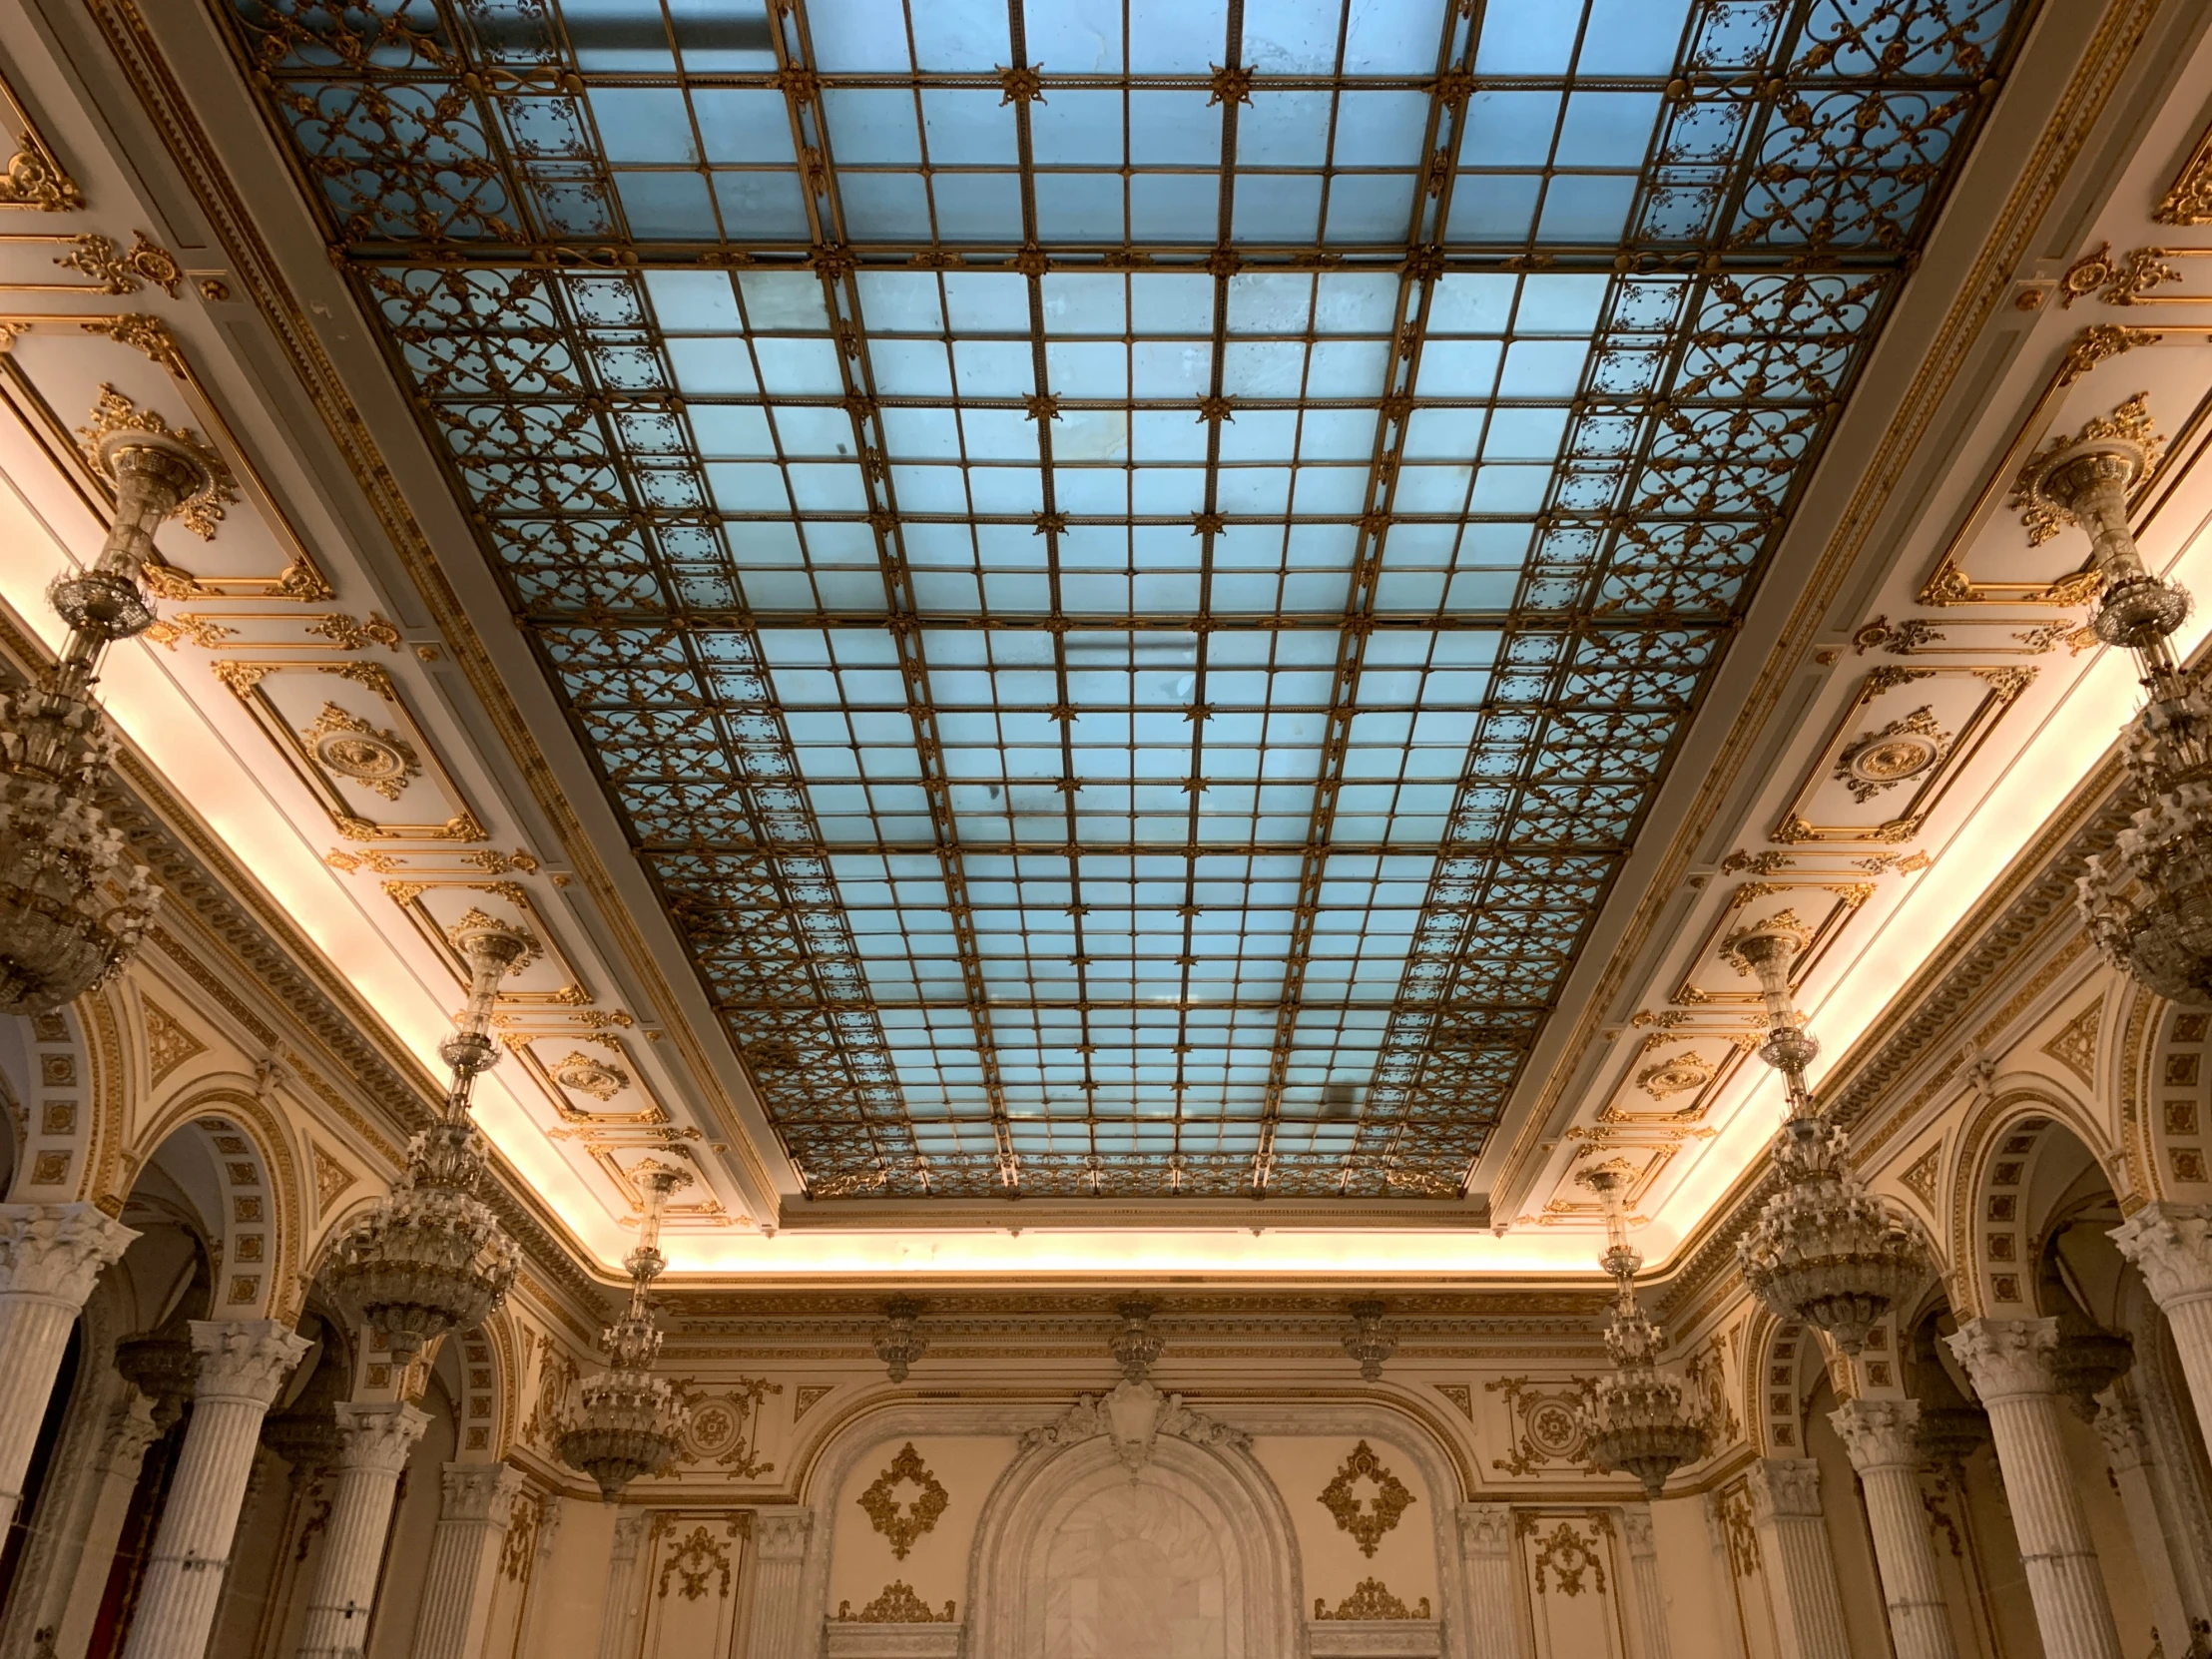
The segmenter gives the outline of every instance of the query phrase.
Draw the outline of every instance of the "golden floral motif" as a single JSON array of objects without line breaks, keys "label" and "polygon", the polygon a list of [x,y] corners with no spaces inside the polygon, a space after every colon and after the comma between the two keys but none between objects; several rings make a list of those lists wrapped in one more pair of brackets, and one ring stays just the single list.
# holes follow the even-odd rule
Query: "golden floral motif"
[{"label": "golden floral motif", "polygon": [[[1546,1576],[1555,1581],[1558,1592],[1570,1598],[1579,1596],[1587,1585],[1596,1595],[1604,1595],[1607,1589],[1600,1537],[1594,1534],[1587,1537],[1573,1524],[1562,1519],[1548,1536],[1537,1532],[1537,1549],[1533,1560],[1534,1586],[1538,1596],[1547,1594],[1551,1585]],[[1531,1530],[1536,1528],[1532,1517],[1527,1517]]]},{"label": "golden floral motif", "polygon": [[853,1613],[849,1599],[840,1600],[836,1616],[837,1621],[875,1624],[956,1623],[956,1603],[950,1599],[945,1602],[941,1613],[933,1611],[910,1585],[901,1580],[893,1580],[873,1599]]},{"label": "golden floral motif", "polygon": [[1424,1595],[1412,1608],[1391,1592],[1382,1580],[1371,1577],[1359,1582],[1350,1595],[1340,1602],[1334,1611],[1330,1611],[1325,1597],[1316,1597],[1314,1617],[1318,1620],[1424,1620],[1432,1617],[1430,1600]]},{"label": "golden floral motif", "polygon": [[[947,1506],[950,1495],[926,1465],[912,1442],[907,1442],[856,1501],[869,1518],[873,1529],[888,1540],[896,1558],[904,1559],[920,1536],[932,1530]],[[896,1494],[901,1484],[914,1486],[917,1495],[902,1505]]]},{"label": "golden floral motif", "polygon": [[419,759],[410,745],[396,731],[375,729],[369,722],[328,702],[301,735],[312,758],[325,769],[359,784],[389,802],[397,802],[421,771]]},{"label": "golden floral motif", "polygon": [[[1381,1460],[1363,1438],[1317,1498],[1329,1510],[1339,1527],[1352,1535],[1366,1556],[1374,1557],[1382,1537],[1395,1527],[1406,1507],[1418,1500]],[[1375,1487],[1372,1496],[1362,1497],[1358,1488],[1363,1480]]]},{"label": "golden floral motif", "polygon": [[1838,754],[1834,775],[1861,804],[1940,764],[1954,739],[1941,727],[1926,704],[1876,730],[1865,732]]},{"label": "golden floral motif", "polygon": [[619,1066],[573,1050],[550,1069],[553,1080],[565,1088],[587,1094],[605,1104],[629,1085],[631,1078]]},{"label": "golden floral motif", "polygon": [[171,298],[177,297],[185,273],[176,258],[141,231],[136,233],[133,247],[125,252],[108,236],[90,232],[71,239],[72,252],[53,261],[57,266],[92,277],[106,294],[131,295],[150,283],[163,288]]},{"label": "golden floral motif", "polygon": [[134,400],[111,384],[103,383],[87,424],[76,430],[80,448],[89,465],[104,478],[110,475],[104,449],[105,440],[115,433],[133,431],[166,438],[188,449],[206,470],[208,483],[183,503],[177,514],[186,527],[203,540],[212,540],[229,504],[240,499],[227,464],[209,442],[188,426],[172,426],[157,410],[140,409]]},{"label": "golden floral motif", "polygon": [[1693,1049],[1684,1051],[1671,1059],[1648,1067],[1636,1074],[1636,1086],[1656,1101],[1663,1102],[1674,1095],[1703,1088],[1713,1077],[1715,1068]]},{"label": "golden floral motif", "polygon": [[679,1593],[687,1600],[697,1601],[706,1595],[710,1578],[719,1577],[717,1594],[727,1598],[731,1587],[731,1569],[728,1552],[715,1538],[704,1523],[696,1526],[665,1559],[658,1583],[657,1595],[665,1600],[674,1578]]}]

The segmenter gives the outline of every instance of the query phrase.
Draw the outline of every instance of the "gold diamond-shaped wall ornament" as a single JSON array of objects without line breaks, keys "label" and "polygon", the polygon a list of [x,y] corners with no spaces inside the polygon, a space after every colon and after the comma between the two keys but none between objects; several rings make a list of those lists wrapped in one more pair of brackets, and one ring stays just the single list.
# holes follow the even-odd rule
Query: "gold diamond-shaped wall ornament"
[{"label": "gold diamond-shaped wall ornament", "polygon": [[[1396,1526],[1404,1510],[1418,1499],[1382,1461],[1363,1438],[1317,1498],[1329,1511],[1340,1529],[1351,1534],[1365,1555],[1374,1557],[1382,1538]],[[1372,1490],[1362,1492],[1363,1483]]]},{"label": "gold diamond-shaped wall ornament", "polygon": [[[888,1540],[895,1557],[904,1560],[918,1538],[932,1530],[949,1503],[949,1494],[923,1460],[912,1442],[907,1442],[856,1500],[868,1517],[872,1528]],[[915,1496],[902,1502],[898,1494],[901,1485],[913,1487]]]}]

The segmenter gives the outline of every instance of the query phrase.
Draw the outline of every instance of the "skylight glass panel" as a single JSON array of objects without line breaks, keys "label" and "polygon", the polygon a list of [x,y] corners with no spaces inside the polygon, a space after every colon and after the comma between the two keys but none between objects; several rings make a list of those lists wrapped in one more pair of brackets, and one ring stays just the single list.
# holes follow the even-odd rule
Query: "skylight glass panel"
[{"label": "skylight glass panel", "polygon": [[811,1196],[1455,1197],[1480,1154],[1967,142],[2016,32],[2012,1],[1627,0],[1463,10],[1442,0],[1276,0],[1232,13],[1223,0],[562,0],[467,9],[235,0],[238,40],[393,359]]}]

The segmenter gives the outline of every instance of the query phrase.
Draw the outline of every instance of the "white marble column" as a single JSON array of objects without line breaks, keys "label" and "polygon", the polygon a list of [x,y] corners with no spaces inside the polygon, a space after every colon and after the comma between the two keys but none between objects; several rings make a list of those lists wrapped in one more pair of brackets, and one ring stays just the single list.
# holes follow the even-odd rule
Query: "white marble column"
[{"label": "white marble column", "polygon": [[752,1536],[754,1570],[750,1637],[745,1651],[749,1659],[810,1659],[821,1642],[820,1619],[808,1620],[801,1602],[803,1571],[814,1512],[807,1507],[765,1508],[755,1512]]},{"label": "white marble column", "polygon": [[1640,1627],[1641,1659],[1671,1659],[1671,1647],[1650,1504],[1624,1505],[1621,1512],[1623,1534],[1629,1551]]},{"label": "white marble column", "polygon": [[2095,1424],[2106,1450],[2109,1467],[2125,1512],[2149,1603],[2151,1621],[2163,1641],[2168,1631],[2188,1631],[2188,1620],[2152,1482],[2151,1453],[2137,1406],[2116,1388],[2100,1393]]},{"label": "white marble column", "polygon": [[1921,1410],[1918,1401],[1852,1399],[1830,1415],[1859,1473],[1897,1659],[1957,1659],[1920,1480],[1916,1428]]},{"label": "white marble column", "polygon": [[2057,1397],[2049,1369],[2058,1334],[2055,1317],[2036,1320],[1974,1320],[1947,1340],[1988,1413],[2000,1471],[2046,1659],[2121,1659],[2116,1629],[2088,1527],[2063,1450]]},{"label": "white marble column", "polygon": [[1832,1551],[1821,1508],[1819,1466],[1811,1459],[1765,1458],[1750,1465],[1747,1482],[1782,1659],[1852,1659]]},{"label": "white marble column", "polygon": [[2204,1440],[2212,1445],[2212,1205],[2147,1204],[2110,1234],[2124,1255],[2136,1266],[2168,1322]]},{"label": "white marble column", "polygon": [[0,1203],[0,1377],[7,1380],[0,1391],[0,1531],[15,1518],[24,1479],[72,1327],[102,1269],[118,1260],[137,1234],[89,1203],[49,1205]]},{"label": "white marble column", "polygon": [[199,1362],[192,1412],[132,1618],[123,1659],[202,1659],[209,1642],[266,1410],[310,1343],[275,1321],[194,1321],[190,1330]]},{"label": "white marble column", "polygon": [[630,1637],[638,1601],[638,1558],[651,1518],[643,1511],[633,1511],[616,1519],[597,1659],[631,1659]]},{"label": "white marble column", "polygon": [[[147,1450],[159,1436],[150,1399],[116,1378],[117,1400],[107,1411],[81,1487],[81,1503],[54,1544],[48,1593],[30,1622],[33,1632],[51,1626],[56,1659],[78,1659],[86,1650],[107,1579],[105,1564],[112,1561]],[[0,1642],[0,1659],[44,1659],[28,1638],[20,1652],[14,1648],[14,1610],[11,1605],[8,1639]]]},{"label": "white marble column", "polygon": [[441,1510],[423,1583],[410,1659],[477,1659],[488,1625],[494,1580],[514,1498],[524,1482],[521,1472],[503,1463],[450,1463],[444,1466]]},{"label": "white marble column", "polygon": [[343,1403],[334,1406],[340,1444],[330,1506],[297,1659],[359,1659],[365,1645],[398,1479],[429,1420],[425,1413],[402,1402]]},{"label": "white marble column", "polygon": [[1457,1517],[1468,1608],[1467,1659],[1521,1659],[1513,1561],[1512,1512],[1508,1503],[1470,1502],[1458,1506]]}]

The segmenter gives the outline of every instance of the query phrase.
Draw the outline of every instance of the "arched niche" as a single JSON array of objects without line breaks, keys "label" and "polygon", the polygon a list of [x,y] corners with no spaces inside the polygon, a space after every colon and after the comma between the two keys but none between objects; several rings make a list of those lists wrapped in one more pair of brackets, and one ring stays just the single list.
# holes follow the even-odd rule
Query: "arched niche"
[{"label": "arched niche", "polygon": [[220,1321],[273,1319],[289,1326],[303,1307],[305,1284],[300,1262],[302,1215],[297,1171],[281,1126],[263,1099],[243,1089],[218,1085],[173,1103],[147,1127],[127,1165],[135,1173],[179,1141],[206,1191],[199,1194],[211,1243],[217,1246],[218,1267],[209,1317]]},{"label": "arched niche", "polygon": [[1009,1467],[980,1516],[968,1580],[966,1652],[973,1659],[1075,1659],[1078,1654],[1110,1650],[1134,1659],[1266,1659],[1300,1651],[1302,1582],[1295,1540],[1279,1494],[1248,1453],[1162,1437],[1136,1470],[1125,1468],[1103,1436],[1060,1449],[1030,1451]]},{"label": "arched niche", "polygon": [[122,1044],[112,991],[90,993],[67,1008],[0,1021],[0,1071],[5,1071],[13,1118],[15,1155],[6,1193],[11,1202],[54,1204],[94,1200],[114,1214],[122,1195],[111,1190],[108,1180],[120,1155],[124,1088]]},{"label": "arched niche", "polygon": [[1959,1136],[1950,1187],[1949,1241],[1951,1302],[1961,1322],[1978,1317],[2025,1318],[2039,1315],[2035,1291],[2041,1223],[2060,1191],[2072,1185],[2086,1167],[2104,1179],[2115,1160],[2115,1147],[2087,1108],[2052,1091],[2039,1088],[2002,1091],[1973,1111]]}]

